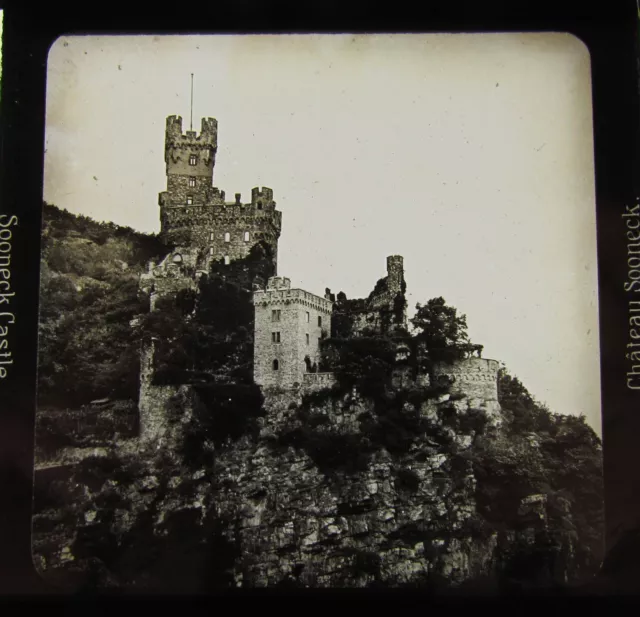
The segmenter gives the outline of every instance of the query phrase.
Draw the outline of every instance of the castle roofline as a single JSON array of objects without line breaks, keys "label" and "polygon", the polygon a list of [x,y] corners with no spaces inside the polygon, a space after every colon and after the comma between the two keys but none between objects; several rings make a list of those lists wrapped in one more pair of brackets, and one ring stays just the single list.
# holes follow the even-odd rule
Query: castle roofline
[{"label": "castle roofline", "polygon": [[303,289],[290,287],[290,280],[284,277],[274,277],[270,278],[266,289],[255,290],[253,293],[253,303],[259,303],[267,301],[294,300],[312,301],[323,307],[329,311],[332,309],[334,302],[326,298]]}]

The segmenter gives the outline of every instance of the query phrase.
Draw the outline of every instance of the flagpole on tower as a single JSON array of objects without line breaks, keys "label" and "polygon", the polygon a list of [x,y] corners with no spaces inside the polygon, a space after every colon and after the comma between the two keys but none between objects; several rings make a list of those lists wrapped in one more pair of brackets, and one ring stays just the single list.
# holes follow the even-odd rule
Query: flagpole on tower
[{"label": "flagpole on tower", "polygon": [[191,75],[191,96],[190,117],[190,131],[194,130],[193,129],[193,72]]}]

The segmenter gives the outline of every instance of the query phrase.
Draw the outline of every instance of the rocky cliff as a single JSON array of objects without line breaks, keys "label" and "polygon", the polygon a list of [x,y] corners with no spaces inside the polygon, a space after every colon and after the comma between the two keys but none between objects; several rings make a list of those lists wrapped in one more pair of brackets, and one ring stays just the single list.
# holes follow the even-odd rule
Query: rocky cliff
[{"label": "rocky cliff", "polygon": [[418,379],[394,341],[385,339],[333,340],[342,368],[333,387],[316,391],[262,392],[251,382],[252,335],[250,291],[254,275],[251,262],[237,264],[236,282],[211,276],[202,283],[197,305],[166,307],[149,322],[158,345],[151,394],[163,393],[150,416],[162,440],[141,443],[137,436],[140,413],[137,384],[141,337],[131,319],[149,307],[136,293],[135,281],[149,256],[162,252],[151,238],[53,210],[45,211],[49,240],[45,241],[40,385],[33,525],[33,560],[47,582],[69,588],[113,588],[136,591],[194,592],[233,587],[343,587],[396,586],[480,588],[564,585],[585,579],[599,568],[602,548],[602,487],[600,442],[582,418],[553,414],[535,402],[521,383],[489,360],[474,358],[458,365],[436,364]]},{"label": "rocky cliff", "polygon": [[[535,439],[515,440],[489,420],[496,406],[465,398],[427,387],[395,392],[384,402],[333,389],[308,394],[291,392],[269,395],[260,412],[231,428],[218,419],[219,436],[209,440],[215,427],[199,424],[211,402],[196,393],[174,399],[173,430],[160,451],[138,451],[136,441],[124,442],[111,455],[84,460],[60,487],[68,493],[60,522],[57,544],[36,543],[39,566],[49,574],[63,571],[78,577],[76,584],[181,591],[202,591],[220,586],[257,587],[358,587],[383,586],[448,587],[469,584],[495,585],[509,577],[544,586],[569,583],[590,568],[579,554],[579,539],[570,500],[559,498],[556,491],[534,492],[535,485],[511,481],[503,475],[522,459],[531,459],[525,474],[543,462],[539,444]],[[53,508],[36,516],[35,533],[51,532]],[[503,470],[493,478],[483,476],[487,459]],[[183,569],[181,576],[166,578],[170,563]]]}]

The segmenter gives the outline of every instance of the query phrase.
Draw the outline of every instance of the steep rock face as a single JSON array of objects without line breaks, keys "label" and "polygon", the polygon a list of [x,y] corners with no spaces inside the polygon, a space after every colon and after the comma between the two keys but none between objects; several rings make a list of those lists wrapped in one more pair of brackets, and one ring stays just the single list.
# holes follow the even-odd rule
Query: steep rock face
[{"label": "steep rock face", "polygon": [[[426,400],[419,405],[406,404],[403,412],[419,420],[424,431],[392,453],[363,436],[362,425],[371,417],[372,402],[351,396],[335,396],[312,404],[290,393],[268,399],[268,413],[257,443],[245,442],[218,454],[215,468],[216,486],[215,506],[219,515],[236,521],[233,534],[242,551],[236,567],[236,584],[253,587],[273,586],[287,582],[314,587],[362,587],[377,583],[388,585],[416,584],[441,577],[455,584],[490,571],[497,536],[484,533],[478,525],[474,495],[475,483],[471,465],[456,455],[471,447],[477,432],[473,429],[449,435],[441,421],[447,401]],[[463,402],[457,401],[458,414],[464,411]],[[317,428],[308,433],[309,423]],[[436,429],[430,437],[428,427]],[[440,444],[432,439],[437,433]]]},{"label": "steep rock face", "polygon": [[[493,475],[516,464],[532,470],[541,455],[538,444],[515,440],[491,420],[496,408],[490,400],[485,409],[475,400],[422,388],[384,402],[338,391],[270,393],[265,402],[265,415],[256,419],[260,429],[203,446],[204,458],[188,464],[184,457],[184,435],[198,403],[193,394],[174,397],[175,410],[161,449],[132,440],[121,442],[115,452],[83,460],[55,483],[59,498],[43,505],[34,519],[34,559],[48,581],[110,588],[197,592],[219,587],[340,587],[457,585],[507,576],[543,584],[568,582],[575,571],[580,539],[572,523],[574,515],[567,501],[551,493],[524,492],[511,484],[519,469],[490,482],[478,472],[477,461],[485,456]],[[490,492],[498,485],[503,495]]]}]

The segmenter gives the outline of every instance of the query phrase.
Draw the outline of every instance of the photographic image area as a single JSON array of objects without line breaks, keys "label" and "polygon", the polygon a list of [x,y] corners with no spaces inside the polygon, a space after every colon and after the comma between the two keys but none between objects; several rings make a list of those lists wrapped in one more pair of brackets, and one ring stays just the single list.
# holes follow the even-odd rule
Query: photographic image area
[{"label": "photographic image area", "polygon": [[229,588],[403,588],[465,592],[565,588],[584,585],[599,570],[604,546],[593,123],[589,50],[566,33],[496,34],[69,36],[55,40],[48,61],[32,551],[41,578],[60,589],[164,593],[203,593]]}]

